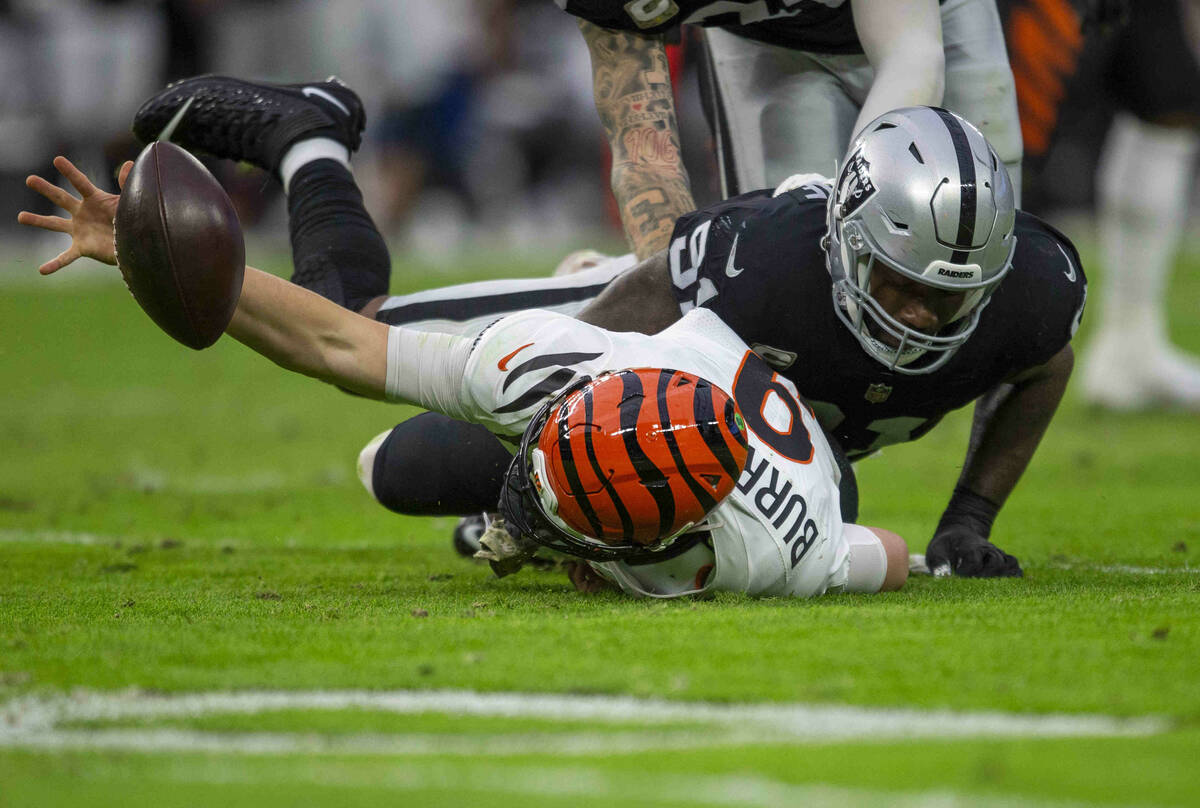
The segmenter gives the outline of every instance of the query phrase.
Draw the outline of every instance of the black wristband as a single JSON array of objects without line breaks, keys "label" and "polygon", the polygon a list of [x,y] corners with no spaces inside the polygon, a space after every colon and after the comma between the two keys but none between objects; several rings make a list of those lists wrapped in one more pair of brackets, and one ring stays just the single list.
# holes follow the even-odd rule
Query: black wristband
[{"label": "black wristband", "polygon": [[985,538],[989,536],[994,521],[1001,507],[989,499],[959,485],[954,490],[951,498],[938,524],[937,532],[952,526],[967,526]]}]

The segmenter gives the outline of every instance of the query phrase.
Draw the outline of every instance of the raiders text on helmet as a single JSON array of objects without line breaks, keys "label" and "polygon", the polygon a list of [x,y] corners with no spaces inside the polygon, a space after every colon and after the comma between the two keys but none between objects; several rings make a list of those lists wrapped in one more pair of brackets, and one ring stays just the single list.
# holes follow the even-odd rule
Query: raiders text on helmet
[{"label": "raiders text on helmet", "polygon": [[[958,115],[939,108],[917,107],[893,110],[872,121],[850,147],[829,202],[827,264],[833,280],[834,300],[839,315],[870,355],[894,371],[907,374],[930,373],[943,365],[974,331],[987,300],[1009,270],[1016,244],[1014,195],[1005,167],[981,133]],[[935,288],[966,294],[962,304],[938,334],[924,334],[889,315],[870,294],[872,273],[879,264]]]}]

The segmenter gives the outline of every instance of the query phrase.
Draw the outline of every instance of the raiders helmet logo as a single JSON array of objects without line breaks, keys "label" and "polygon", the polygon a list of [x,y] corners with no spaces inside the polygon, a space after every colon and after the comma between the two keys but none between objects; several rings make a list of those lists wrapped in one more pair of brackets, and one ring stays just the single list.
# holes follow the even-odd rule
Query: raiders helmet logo
[{"label": "raiders helmet logo", "polygon": [[840,212],[843,218],[849,217],[877,192],[870,178],[870,164],[863,156],[861,150],[854,153],[849,159],[841,174],[838,191],[840,204]]}]

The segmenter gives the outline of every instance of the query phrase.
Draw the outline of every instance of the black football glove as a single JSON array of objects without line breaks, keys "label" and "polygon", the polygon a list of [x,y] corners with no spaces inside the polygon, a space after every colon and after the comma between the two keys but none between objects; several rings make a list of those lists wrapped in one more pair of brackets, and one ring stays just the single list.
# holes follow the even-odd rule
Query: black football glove
[{"label": "black football glove", "polygon": [[991,527],[999,508],[995,503],[959,485],[955,491],[926,550],[926,563],[931,571],[946,565],[953,574],[965,577],[1021,577],[1023,573],[1017,558],[1006,553],[989,541]]},{"label": "black football glove", "polygon": [[939,529],[926,549],[926,564],[932,570],[947,564],[954,575],[966,577],[1021,577],[1023,573],[1017,558],[1005,552],[990,542],[986,537],[978,535],[965,525],[952,525]]}]

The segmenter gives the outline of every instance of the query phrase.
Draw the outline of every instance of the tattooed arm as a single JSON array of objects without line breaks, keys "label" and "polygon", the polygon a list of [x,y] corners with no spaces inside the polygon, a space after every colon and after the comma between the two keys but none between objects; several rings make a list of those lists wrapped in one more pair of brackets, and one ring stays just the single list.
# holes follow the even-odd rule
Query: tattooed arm
[{"label": "tattooed arm", "polygon": [[668,246],[676,219],[695,208],[686,171],[681,160],[679,138],[668,65],[662,38],[611,30],[580,20],[578,24],[590,50],[596,106],[610,144],[613,161],[611,183],[627,237],[638,258],[643,260]]}]

